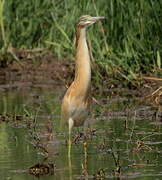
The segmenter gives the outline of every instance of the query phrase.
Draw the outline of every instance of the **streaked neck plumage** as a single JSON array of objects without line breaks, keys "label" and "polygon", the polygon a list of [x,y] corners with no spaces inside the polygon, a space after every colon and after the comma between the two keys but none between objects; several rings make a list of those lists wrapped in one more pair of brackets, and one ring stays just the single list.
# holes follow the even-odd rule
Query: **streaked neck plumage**
[{"label": "streaked neck plumage", "polygon": [[[74,82],[78,84],[79,90],[80,91],[84,94],[84,93],[87,94],[89,90],[90,89],[91,75],[91,69],[90,58],[89,51],[86,38],[86,28],[84,27],[77,27],[76,42],[76,65],[75,78]],[[86,91],[87,93],[85,93]]]}]

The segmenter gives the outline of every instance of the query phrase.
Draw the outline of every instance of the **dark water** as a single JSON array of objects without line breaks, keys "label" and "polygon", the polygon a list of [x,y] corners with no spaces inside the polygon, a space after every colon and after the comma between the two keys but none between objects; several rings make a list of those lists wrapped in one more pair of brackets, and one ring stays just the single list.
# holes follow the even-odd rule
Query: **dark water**
[{"label": "dark water", "polygon": [[[73,141],[71,157],[68,158],[67,146],[66,141],[68,138],[67,134],[59,129],[60,107],[61,98],[63,93],[58,90],[56,92],[36,90],[29,91],[23,91],[14,90],[0,93],[1,98],[0,105],[0,170],[1,180],[18,180],[16,179],[26,180],[39,179],[45,180],[62,179],[128,179],[162,179],[162,123],[160,115],[157,118],[157,110],[145,105],[139,105],[137,99],[136,101],[131,98],[124,97],[112,98],[103,98],[97,97],[103,102],[102,106],[94,104],[92,113],[89,119],[90,127],[85,128],[86,139],[83,135],[83,128],[79,129],[74,129],[73,134]],[[85,153],[84,144],[85,140],[87,143],[87,156]],[[38,167],[39,163],[43,168]]]}]

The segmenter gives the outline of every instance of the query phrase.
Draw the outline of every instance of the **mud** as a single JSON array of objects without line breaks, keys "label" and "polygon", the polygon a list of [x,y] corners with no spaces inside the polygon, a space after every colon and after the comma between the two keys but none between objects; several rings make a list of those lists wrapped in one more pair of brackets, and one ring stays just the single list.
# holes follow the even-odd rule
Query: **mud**
[{"label": "mud", "polygon": [[[54,88],[64,89],[68,87],[72,81],[74,77],[74,67],[75,69],[74,59],[70,60],[66,59],[61,60],[55,57],[52,53],[47,50],[43,49],[25,50],[21,49],[19,50],[12,48],[11,50],[13,55],[10,59],[6,56],[7,61],[3,60],[0,64],[0,91],[3,91],[11,89],[30,89],[34,88],[49,89],[56,89]],[[119,96],[124,95],[138,97],[149,101],[149,103],[157,104],[162,104],[162,79],[154,77],[154,75],[150,74],[140,76],[133,80],[129,82],[125,83],[127,81],[118,74],[114,73],[109,74],[105,74],[97,65],[93,64],[92,67],[92,94],[99,94],[105,98],[107,96],[113,96],[118,98]],[[96,71],[100,70],[100,76],[96,84]],[[16,56],[16,60],[12,58]],[[2,63],[3,61],[8,63]]]},{"label": "mud", "polygon": [[[17,52],[16,54],[20,60],[18,61],[12,61],[5,67],[0,67],[0,91],[4,91],[8,89],[12,89],[19,88],[17,89],[41,88],[45,89],[65,87],[66,83],[68,85],[69,80],[71,80],[73,73],[74,68],[74,64],[72,61],[66,60],[59,60],[50,53],[49,52],[41,56],[34,55],[30,55],[30,53],[22,52]],[[25,55],[22,53],[26,53]]]}]

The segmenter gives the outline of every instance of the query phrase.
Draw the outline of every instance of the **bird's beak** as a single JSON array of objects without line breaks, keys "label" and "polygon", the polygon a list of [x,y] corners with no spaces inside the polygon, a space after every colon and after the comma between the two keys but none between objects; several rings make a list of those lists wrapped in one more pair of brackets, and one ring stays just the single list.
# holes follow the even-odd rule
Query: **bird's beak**
[{"label": "bird's beak", "polygon": [[105,19],[105,17],[101,16],[97,16],[99,17],[92,17],[92,20],[95,22]]}]

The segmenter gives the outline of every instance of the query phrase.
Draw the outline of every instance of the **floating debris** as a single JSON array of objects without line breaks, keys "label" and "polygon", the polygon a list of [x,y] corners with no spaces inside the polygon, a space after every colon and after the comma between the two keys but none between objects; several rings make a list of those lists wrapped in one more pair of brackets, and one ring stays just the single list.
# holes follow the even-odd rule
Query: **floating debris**
[{"label": "floating debris", "polygon": [[93,175],[93,179],[96,180],[100,180],[105,179],[106,176],[105,169],[102,169],[102,168],[98,170],[96,174]]},{"label": "floating debris", "polygon": [[1,114],[0,117],[0,122],[4,122],[15,121],[20,121],[25,119],[26,117],[27,116],[21,115],[6,115],[8,114],[4,115]]},{"label": "floating debris", "polygon": [[31,174],[37,177],[43,176],[46,175],[53,175],[54,174],[54,170],[55,166],[53,163],[37,163],[37,164],[29,168],[29,174]]}]

